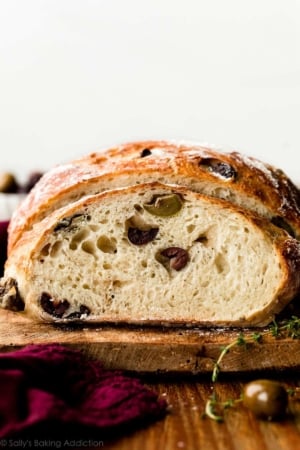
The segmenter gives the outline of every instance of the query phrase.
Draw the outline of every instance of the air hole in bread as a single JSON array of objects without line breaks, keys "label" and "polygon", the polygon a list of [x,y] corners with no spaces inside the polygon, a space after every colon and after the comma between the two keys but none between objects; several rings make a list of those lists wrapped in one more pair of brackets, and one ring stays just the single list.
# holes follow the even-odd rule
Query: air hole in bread
[{"label": "air hole in bread", "polygon": [[197,242],[203,244],[207,244],[208,240],[207,236],[203,234],[199,235],[199,237],[197,239],[196,238],[194,242]]},{"label": "air hole in bread", "polygon": [[196,226],[195,224],[191,224],[187,226],[186,229],[188,233],[191,233],[195,230]]},{"label": "air hole in bread", "polygon": [[103,235],[99,237],[96,244],[98,249],[103,252],[113,254],[117,252],[116,241],[114,238],[110,238],[104,235]]},{"label": "air hole in bread", "polygon": [[41,249],[41,252],[40,252],[42,256],[48,256],[49,254],[50,249],[51,245],[50,243],[46,245]]},{"label": "air hole in bread", "polygon": [[96,255],[96,248],[93,241],[91,240],[87,240],[82,243],[81,247],[83,251],[94,256]]},{"label": "air hole in bread", "polygon": [[91,224],[90,223],[89,227],[92,232],[97,232],[100,228],[100,226],[99,225]]},{"label": "air hole in bread", "polygon": [[229,271],[229,265],[226,259],[223,254],[219,253],[218,253],[215,259],[215,265],[219,274],[223,273],[223,274]]},{"label": "air hole in bread", "polygon": [[113,281],[112,286],[112,287],[116,289],[121,288],[124,286],[128,284],[128,282],[127,281],[123,281],[121,280],[117,279]]},{"label": "air hole in bread", "polygon": [[79,244],[83,242],[87,237],[90,234],[88,229],[87,228],[83,228],[77,233],[73,236],[71,241],[69,245],[69,247],[71,250],[75,250],[78,248]]},{"label": "air hole in bread", "polygon": [[50,256],[52,257],[56,257],[59,253],[60,249],[62,245],[62,241],[56,241],[52,246],[50,252]]},{"label": "air hole in bread", "polygon": [[144,211],[143,207],[140,205],[139,204],[135,204],[134,207],[135,210],[142,214]]},{"label": "air hole in bread", "polygon": [[[262,267],[262,272],[264,276],[267,271],[267,267],[268,268],[266,264],[263,264]],[[263,280],[262,278],[262,282],[263,284]]]},{"label": "air hole in bread", "polygon": [[127,233],[128,231],[128,229],[131,228],[137,228],[140,230],[148,230],[158,227],[154,224],[152,224],[145,221],[143,217],[142,218],[140,214],[137,214],[132,216],[127,220],[125,222],[125,229]]}]

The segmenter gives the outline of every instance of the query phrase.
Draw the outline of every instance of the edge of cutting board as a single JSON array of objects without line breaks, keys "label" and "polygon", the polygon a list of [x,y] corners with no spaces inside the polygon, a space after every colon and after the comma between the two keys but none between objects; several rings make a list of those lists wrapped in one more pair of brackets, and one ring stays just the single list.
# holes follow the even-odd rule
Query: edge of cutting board
[{"label": "edge of cutting board", "polygon": [[[85,354],[90,358],[100,360],[105,368],[150,374],[210,374],[222,348],[238,337],[240,331],[230,330],[209,330],[178,328],[131,327],[111,326],[61,326],[36,322],[23,316],[19,313],[0,310],[0,351],[4,352],[18,349],[30,344],[44,344],[57,343],[81,350]],[[245,346],[235,346],[224,358],[221,365],[221,373],[237,373],[259,371],[300,371],[300,340],[288,338],[276,338],[268,335],[263,337],[261,343],[251,342]],[[252,335],[253,330],[244,330],[245,337]]]}]

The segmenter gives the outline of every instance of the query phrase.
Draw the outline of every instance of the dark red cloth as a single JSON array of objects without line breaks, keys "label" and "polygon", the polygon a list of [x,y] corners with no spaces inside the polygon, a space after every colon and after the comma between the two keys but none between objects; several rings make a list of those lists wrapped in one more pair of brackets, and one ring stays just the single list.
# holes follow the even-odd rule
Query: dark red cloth
[{"label": "dark red cloth", "polygon": [[166,402],[158,398],[157,394],[144,386],[140,380],[135,377],[127,376],[118,371],[109,371],[104,369],[99,362],[90,361],[80,352],[58,344],[50,345],[31,345],[17,351],[0,354],[0,438],[6,438],[12,436],[30,436],[30,430],[34,430],[34,438],[38,437],[37,432],[41,429],[43,437],[46,429],[50,437],[55,432],[58,436],[68,429],[72,434],[80,430],[97,430],[99,436],[119,436],[117,434],[135,426],[140,426],[160,417],[166,412]]},{"label": "dark red cloth", "polygon": [[7,252],[7,230],[9,222],[7,221],[0,221],[0,276],[2,276],[4,271],[4,264],[6,260]]}]

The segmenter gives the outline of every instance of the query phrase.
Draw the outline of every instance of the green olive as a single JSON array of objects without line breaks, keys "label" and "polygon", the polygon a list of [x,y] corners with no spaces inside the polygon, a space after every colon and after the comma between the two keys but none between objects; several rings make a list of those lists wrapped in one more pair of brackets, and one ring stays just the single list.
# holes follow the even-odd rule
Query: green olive
[{"label": "green olive", "polygon": [[145,210],[151,214],[157,216],[166,217],[174,215],[179,212],[182,207],[182,200],[179,194],[169,194],[168,195],[156,196],[152,199],[151,203],[144,204]]},{"label": "green olive", "polygon": [[249,383],[245,386],[243,394],[243,404],[260,419],[267,420],[278,420],[284,417],[286,413],[288,402],[288,395],[284,387],[279,382],[261,379]]}]

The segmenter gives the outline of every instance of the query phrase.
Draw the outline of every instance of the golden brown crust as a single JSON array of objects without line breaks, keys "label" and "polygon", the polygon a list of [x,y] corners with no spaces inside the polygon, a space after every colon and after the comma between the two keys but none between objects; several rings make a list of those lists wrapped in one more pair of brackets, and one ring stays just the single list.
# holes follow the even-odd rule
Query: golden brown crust
[{"label": "golden brown crust", "polygon": [[299,238],[300,234],[300,192],[289,179],[279,170],[252,158],[245,157],[236,152],[226,153],[197,145],[183,144],[161,141],[146,141],[126,144],[101,152],[91,154],[68,164],[59,166],[48,172],[37,184],[14,215],[10,223],[8,252],[10,252],[24,231],[30,229],[34,223],[40,220],[58,206],[62,206],[70,200],[77,199],[87,194],[99,192],[119,183],[122,188],[122,177],[128,184],[135,184],[141,176],[141,182],[152,181],[175,182],[201,192],[202,185],[209,184],[214,191],[213,195],[222,197],[224,191],[231,196],[230,200],[236,204],[243,198],[244,205],[249,199],[249,209],[253,209],[253,204],[265,210],[267,216],[280,226],[287,228]]}]

